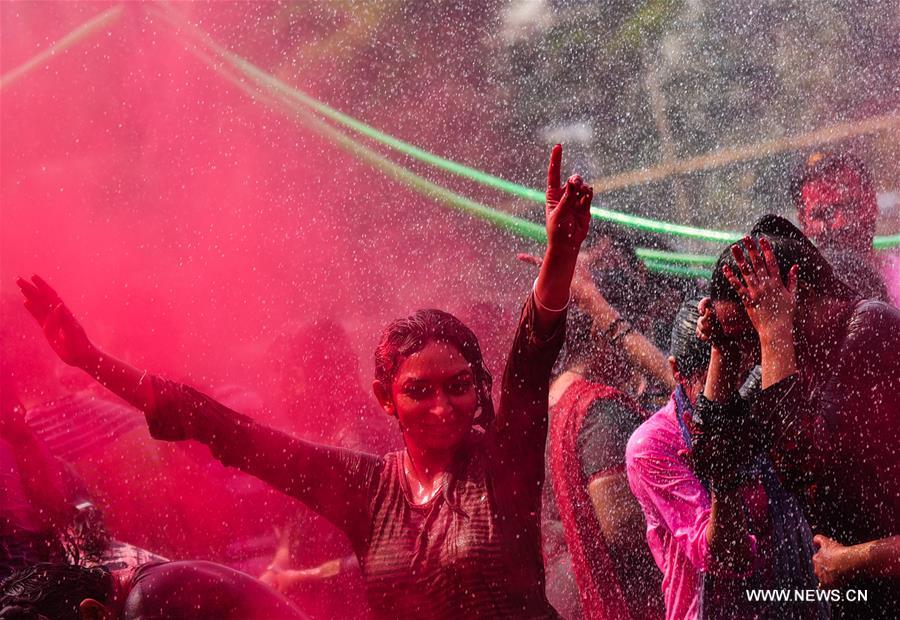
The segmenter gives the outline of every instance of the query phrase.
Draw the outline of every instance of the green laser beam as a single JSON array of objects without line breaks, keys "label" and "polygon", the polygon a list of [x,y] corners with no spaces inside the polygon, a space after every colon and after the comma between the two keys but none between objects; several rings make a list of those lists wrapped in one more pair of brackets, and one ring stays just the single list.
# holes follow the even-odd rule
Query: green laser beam
[{"label": "green laser beam", "polygon": [[[493,188],[534,202],[543,203],[544,197],[541,192],[431,153],[375,128],[335,109],[283,81],[242,57],[222,46],[203,33],[206,43],[250,76],[291,98],[313,109],[323,116],[345,126],[394,150],[433,166]],[[623,213],[599,207],[592,207],[592,216],[625,226],[654,233],[668,234],[717,242],[733,242],[741,237],[740,233],[697,228]],[[680,254],[680,258],[659,259],[680,262],[709,264],[715,258],[705,255]],[[874,247],[881,249],[900,245],[900,234],[889,237],[877,238]]]},{"label": "green laser beam", "polygon": [[881,250],[894,248],[900,246],[900,234],[893,234],[895,235],[878,236],[874,238],[873,245],[874,248]]},{"label": "green laser beam", "polygon": [[[365,149],[366,153],[363,158],[375,164],[370,155],[379,158],[376,166],[393,178],[403,181],[420,192],[455,208],[472,213],[501,227],[533,240],[545,240],[543,229],[537,224],[505,213],[464,197],[409,171],[405,168],[364,147],[328,125],[319,121],[320,127],[331,137],[353,152],[364,153],[358,149]],[[691,277],[708,277],[708,271],[682,265],[713,265],[716,259],[712,256],[670,252],[645,248],[637,248],[638,255],[651,270]],[[244,73],[290,100],[298,100],[293,94],[294,89],[218,44],[206,34],[179,17],[178,20],[190,28],[193,35],[218,54]],[[295,113],[300,113],[293,105]],[[173,17],[169,16],[170,24]],[[307,120],[312,120],[307,114]],[[539,195],[535,190],[529,190]]]},{"label": "green laser beam", "polygon": [[647,259],[643,261],[647,268],[651,271],[680,277],[702,279],[706,280],[710,278],[713,270],[709,269],[695,268]]},{"label": "green laser beam", "polygon": [[[545,198],[542,192],[507,180],[426,151],[337,110],[310,96],[301,90],[284,82],[251,62],[223,47],[216,45],[221,54],[236,64],[247,73],[334,121],[399,152],[435,167],[524,199],[543,204]],[[680,236],[708,241],[731,243],[743,237],[740,233],[688,226],[624,213],[600,207],[591,207],[593,217],[643,231]],[[874,248],[882,249],[900,245],[900,235],[877,237],[873,243]],[[683,260],[667,259],[676,262],[706,263],[715,261],[715,256],[682,254]]]},{"label": "green laser beam", "polygon": [[[245,59],[225,48],[217,45],[219,52],[253,77],[329,118],[397,151],[439,168],[499,190],[542,204],[545,200],[542,192],[508,181],[485,172],[436,155],[396,138],[339,111],[313,98],[297,88],[286,83]],[[740,233],[692,227],[623,213],[599,207],[591,207],[592,216],[628,227],[649,232],[673,235],[710,241],[729,243],[736,241],[742,237]],[[715,262],[715,257],[682,253],[679,260],[673,257],[659,259],[680,262],[711,264]],[[900,235],[876,238],[872,246],[881,249],[900,245]]]},{"label": "green laser beam", "polygon": [[87,36],[109,25],[123,13],[123,5],[118,5],[106,10],[80,25],[58,40],[49,47],[23,63],[9,71],[0,78],[0,90],[7,87],[33,70],[41,66],[63,51],[72,46]]},{"label": "green laser beam", "polygon": [[[284,82],[265,70],[214,41],[206,33],[198,34],[207,45],[251,76],[304,105],[311,108],[323,116],[394,150],[435,167],[524,199],[543,204],[545,199],[543,192],[518,184],[452,160],[436,155],[368,125],[310,96],[301,90]],[[666,222],[619,212],[599,207],[591,207],[592,216],[625,226],[654,233],[669,234],[717,242],[731,242],[740,238],[740,233],[710,230]]]},{"label": "green laser beam", "polygon": [[637,255],[645,262],[649,260],[659,263],[672,263],[694,265],[714,265],[717,259],[716,256],[679,253],[648,248],[636,248]]},{"label": "green laser beam", "polygon": [[[542,225],[503,212],[469,199],[416,174],[356,141],[320,119],[303,107],[297,106],[295,101],[285,98],[283,94],[257,83],[256,89],[246,81],[231,73],[224,67],[202,51],[186,43],[186,48],[231,83],[254,99],[283,112],[290,112],[300,121],[315,131],[335,141],[338,146],[421,194],[439,203],[471,215],[528,240],[546,243],[546,232]],[[708,272],[702,269],[674,265],[652,258],[657,251],[648,250],[647,267],[652,271],[685,277],[702,278],[708,277]],[[170,17],[163,15],[174,27],[180,28]]]},{"label": "green laser beam", "polygon": [[[268,80],[253,79],[257,76],[255,71],[248,76],[260,87],[269,91],[268,100],[276,96],[296,114],[304,112],[303,119],[308,123],[315,119],[317,130],[340,143],[355,154],[359,155],[393,178],[408,184],[421,193],[460,210],[469,212],[529,239],[540,241],[546,241],[544,229],[541,225],[503,212],[467,198],[414,173],[364,146],[306,111],[309,107],[291,97],[289,91]],[[185,31],[244,74],[248,73],[243,63],[231,62],[234,56],[224,54],[224,49],[204,33],[178,16],[171,9],[160,14],[179,31]],[[638,256],[652,259],[655,266],[667,261],[698,264],[711,264],[716,259],[712,257],[637,248]],[[249,91],[245,82],[229,75],[229,80],[258,99],[260,91]],[[221,73],[222,67],[207,58],[205,62]]]},{"label": "green laser beam", "polygon": [[[535,190],[431,153],[374,128],[332,108],[294,87],[287,84],[243,58],[223,48],[221,53],[247,73],[303,104],[315,110],[323,116],[339,123],[396,151],[433,166],[479,183],[543,205],[545,198],[542,192]],[[623,213],[600,207],[592,207],[591,212],[594,217],[639,230],[664,234],[669,234],[715,242],[731,242],[741,238],[739,233],[704,229],[665,222]]]},{"label": "green laser beam", "polygon": [[[310,107],[295,97],[291,88],[279,80],[266,78],[266,74],[247,61],[236,55],[229,52],[201,31],[181,18],[171,14],[176,12],[170,10],[169,21],[175,20],[179,22],[176,27],[190,29],[190,33],[215,53],[260,85],[278,94],[288,102],[302,105],[305,109]],[[678,253],[638,248],[638,253],[654,259],[657,264],[667,261],[675,263],[710,264],[716,259],[709,256]],[[473,205],[479,205],[478,209],[487,209],[492,213],[491,218],[505,216],[504,212],[476,203],[456,193],[449,199],[460,207],[465,200],[471,203],[467,208],[474,209]],[[449,191],[445,188],[432,182],[432,190],[438,193]],[[506,223],[510,226],[520,227],[525,220],[515,217],[516,224]],[[414,174],[416,184],[430,182],[422,177]],[[329,133],[331,137],[345,134]],[[398,164],[398,169],[407,170]]]}]

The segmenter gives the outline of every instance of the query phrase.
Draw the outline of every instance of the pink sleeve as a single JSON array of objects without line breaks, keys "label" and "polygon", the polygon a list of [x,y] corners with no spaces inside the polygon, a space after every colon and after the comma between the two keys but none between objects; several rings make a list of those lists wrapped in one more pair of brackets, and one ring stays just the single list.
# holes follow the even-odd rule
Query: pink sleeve
[{"label": "pink sleeve", "polygon": [[[710,560],[706,534],[710,516],[710,498],[708,492],[683,459],[655,447],[649,437],[639,437],[637,432],[629,442],[626,454],[627,475],[632,491],[645,511],[651,510],[654,518],[662,523],[671,534],[675,542],[697,570],[736,577],[744,576],[715,569]],[[752,553],[756,555],[756,539],[749,534]]]}]

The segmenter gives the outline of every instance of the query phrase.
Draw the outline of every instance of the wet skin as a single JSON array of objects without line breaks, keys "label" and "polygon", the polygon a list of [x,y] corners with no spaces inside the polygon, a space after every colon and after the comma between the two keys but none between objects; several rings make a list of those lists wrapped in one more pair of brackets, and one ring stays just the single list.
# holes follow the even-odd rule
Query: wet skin
[{"label": "wet skin", "polygon": [[477,399],[473,372],[469,364],[455,346],[441,342],[430,342],[418,352],[407,357],[400,365],[391,387],[392,397],[398,419],[407,444],[411,444],[419,450],[429,452],[451,452],[469,433],[476,413]]},{"label": "wet skin", "polygon": [[801,206],[799,217],[805,234],[815,239],[817,243],[825,245],[839,245],[866,248],[871,242],[871,229],[877,210],[874,193],[866,190],[859,175],[854,170],[841,170],[822,178],[806,182],[801,191]]}]

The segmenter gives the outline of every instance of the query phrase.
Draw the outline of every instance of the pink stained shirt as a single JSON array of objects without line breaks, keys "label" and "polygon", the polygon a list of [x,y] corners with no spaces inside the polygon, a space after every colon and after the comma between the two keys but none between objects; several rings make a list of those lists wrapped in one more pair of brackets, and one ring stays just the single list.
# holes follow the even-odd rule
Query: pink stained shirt
[{"label": "pink stained shirt", "polygon": [[[690,620],[697,618],[700,607],[699,597],[702,573],[711,570],[706,533],[710,517],[710,495],[679,452],[686,447],[677,419],[674,398],[667,405],[642,424],[631,436],[626,449],[626,465],[629,484],[645,515],[647,530],[646,537],[652,554],[663,575],[663,590],[667,620]],[[751,546],[756,550],[756,539],[751,535]]]}]

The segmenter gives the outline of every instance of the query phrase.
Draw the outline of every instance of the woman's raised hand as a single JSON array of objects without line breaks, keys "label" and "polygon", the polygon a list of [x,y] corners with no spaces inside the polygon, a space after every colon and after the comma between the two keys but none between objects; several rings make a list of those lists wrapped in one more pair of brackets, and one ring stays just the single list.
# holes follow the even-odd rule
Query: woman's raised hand
[{"label": "woman's raised hand", "polygon": [[88,338],[83,328],[53,288],[35,274],[30,282],[22,278],[16,280],[25,298],[25,306],[41,327],[51,347],[64,362],[70,365],[84,368],[95,355],[96,350]]},{"label": "woman's raised hand", "polygon": [[552,149],[548,171],[545,214],[548,244],[534,288],[534,299],[538,309],[538,324],[542,326],[552,326],[567,307],[570,299],[570,286],[575,270],[579,249],[587,234],[590,222],[590,205],[593,191],[577,175],[570,178],[564,188],[560,184],[560,172],[562,161],[562,147],[558,144]]},{"label": "woman's raised hand", "polygon": [[777,260],[768,239],[761,237],[759,241],[759,248],[749,236],[743,238],[743,248],[739,242],[732,246],[731,251],[743,278],[743,282],[727,265],[722,268],[724,274],[740,297],[748,317],[762,340],[772,336],[791,336],[797,302],[797,287],[798,265],[793,265],[789,271],[786,286],[782,281]]},{"label": "woman's raised hand", "polygon": [[579,175],[572,175],[563,187],[561,183],[562,146],[557,144],[552,149],[548,170],[545,212],[546,228],[549,246],[577,252],[587,235],[590,222],[590,208],[593,192],[592,187],[584,183]]}]

